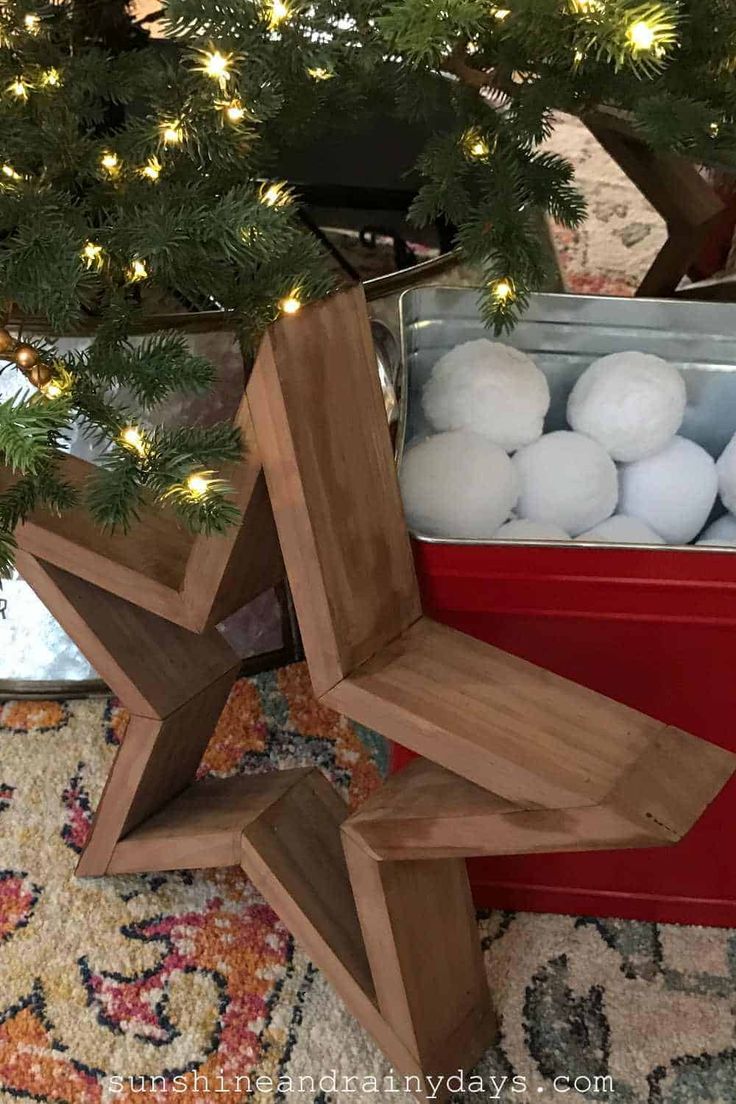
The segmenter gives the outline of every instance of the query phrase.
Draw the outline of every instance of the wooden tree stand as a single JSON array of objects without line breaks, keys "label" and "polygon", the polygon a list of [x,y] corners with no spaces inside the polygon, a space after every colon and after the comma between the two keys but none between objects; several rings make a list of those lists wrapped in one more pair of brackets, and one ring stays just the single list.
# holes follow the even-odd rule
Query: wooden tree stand
[{"label": "wooden tree stand", "polygon": [[687,298],[720,299],[733,300],[736,296],[733,279],[699,281],[679,289],[679,285],[714,234],[728,233],[732,224],[728,217],[728,208],[714,185],[703,176],[694,162],[680,155],[652,150],[624,118],[611,109],[601,109],[582,116],[585,125],[609,155],[664,220],[668,236],[634,294],[644,297],[669,297],[680,295]]},{"label": "wooden tree stand", "polygon": [[[687,831],[733,773],[736,756],[566,680],[423,617],[402,511],[362,290],[353,288],[276,323],[264,340],[239,415],[250,444],[247,462],[233,474],[245,522],[229,539],[187,543],[177,551],[178,582],[161,578],[160,534],[185,542],[159,519],[140,527],[134,540],[102,537],[81,521],[35,517],[19,531],[21,573],[131,711],[130,725],[109,776],[78,871],[80,875],[225,866],[240,863],[392,1062],[423,1096],[425,1079],[473,1067],[495,1032],[464,859],[468,856],[671,845]],[[322,701],[425,756],[391,778],[353,817],[319,771],[302,770],[194,781],[202,754],[237,673],[236,656],[210,625],[272,583],[280,568],[269,500],[296,606],[315,692]]]}]

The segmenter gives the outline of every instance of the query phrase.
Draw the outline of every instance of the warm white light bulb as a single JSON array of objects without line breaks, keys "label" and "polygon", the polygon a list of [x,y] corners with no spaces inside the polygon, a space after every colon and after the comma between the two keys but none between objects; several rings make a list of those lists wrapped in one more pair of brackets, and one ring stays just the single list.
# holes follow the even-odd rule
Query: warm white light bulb
[{"label": "warm white light bulb", "polygon": [[226,105],[224,109],[227,120],[233,124],[241,122],[245,115],[246,114],[245,109],[238,100],[234,100]]},{"label": "warm white light bulb", "polygon": [[487,157],[490,151],[488,144],[483,137],[474,130],[470,130],[465,135],[463,141],[466,152],[471,157],[479,160]]},{"label": "warm white light bulb", "polygon": [[505,279],[497,281],[493,286],[492,291],[493,297],[500,303],[506,302],[513,297],[513,288],[511,282]]},{"label": "warm white light bulb", "polygon": [[153,155],[145,164],[141,169],[140,172],[143,177],[153,182],[157,182],[163,167],[159,160]]},{"label": "warm white light bulb", "polygon": [[106,151],[101,155],[100,162],[101,167],[110,175],[113,176],[118,174],[120,170],[120,160],[117,154],[111,151]]},{"label": "warm white light bulb", "polygon": [[655,43],[655,30],[649,23],[644,20],[637,20],[630,25],[627,30],[627,37],[633,48],[638,51],[646,51],[652,49]]},{"label": "warm white light bulb", "polygon": [[145,441],[139,430],[133,426],[128,426],[120,433],[120,441],[125,445],[140,455],[144,455],[146,448]]},{"label": "warm white light bulb", "polygon": [[259,198],[266,206],[273,207],[283,206],[290,201],[290,194],[286,182],[274,182],[274,183],[262,185],[259,192]]},{"label": "warm white light bulb", "polygon": [[231,61],[230,57],[216,50],[204,54],[203,70],[207,76],[222,83],[226,82],[229,78],[230,74],[230,65]]},{"label": "warm white light bulb", "polygon": [[279,302],[279,308],[282,313],[288,315],[292,315],[301,309],[302,305],[297,292],[295,291]]},{"label": "warm white light bulb", "polygon": [[160,124],[159,128],[162,140],[167,145],[176,145],[181,143],[183,139],[183,128],[181,123],[177,120],[173,121],[167,121]]},{"label": "warm white light bulb", "polygon": [[87,241],[82,248],[81,255],[88,267],[101,267],[103,259],[103,251],[102,246],[91,241]]},{"label": "warm white light bulb", "polygon": [[291,14],[291,10],[285,0],[271,0],[268,11],[268,20],[270,29],[275,29],[289,18]]},{"label": "warm white light bulb", "polygon": [[193,473],[186,479],[186,484],[191,493],[196,497],[203,497],[207,492],[210,485],[210,480],[200,473]]},{"label": "warm white light bulb", "polygon": [[144,261],[140,259],[134,259],[127,268],[126,273],[127,281],[133,283],[142,281],[148,278],[149,273],[146,265]]},{"label": "warm white light bulb", "polygon": [[8,91],[18,99],[28,99],[28,85],[24,78],[18,76],[8,87]]}]

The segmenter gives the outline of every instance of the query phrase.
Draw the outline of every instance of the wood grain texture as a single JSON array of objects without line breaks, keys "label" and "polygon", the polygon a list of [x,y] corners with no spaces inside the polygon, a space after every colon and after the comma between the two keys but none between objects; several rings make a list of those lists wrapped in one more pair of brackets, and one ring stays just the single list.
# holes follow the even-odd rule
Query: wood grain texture
[{"label": "wood grain texture", "polygon": [[373,988],[340,842],[339,826],[347,814],[347,807],[330,784],[315,770],[297,786],[293,787],[243,831],[241,860],[245,871],[341,993],[355,988],[373,1001]]},{"label": "wood grain texture", "polygon": [[[433,1092],[425,1077],[438,1069],[437,1056],[427,1063],[416,1054],[415,1033],[408,1029],[409,1042],[377,1007],[375,990],[340,838],[340,825],[348,813],[343,802],[319,772],[312,772],[271,805],[243,831],[242,860],[244,870],[337,991],[340,997],[400,1073],[414,1079],[417,1099],[428,1099]],[[452,1025],[452,1063],[440,1072],[455,1073],[459,1066],[468,1070],[488,1043],[494,1026],[489,1013],[470,1048],[461,1049],[469,1027]],[[488,992],[483,973],[471,980],[473,993],[484,989],[486,1013],[488,1008]],[[443,943],[433,948],[439,959],[449,952]],[[443,1102],[449,1095],[440,1089],[432,1099]],[[458,993],[456,1007],[465,1006],[467,997]],[[431,1020],[435,999],[423,1013]],[[444,1022],[449,1020],[446,1009],[437,1014]],[[473,914],[476,954],[480,954]],[[467,896],[462,896],[462,909],[467,906]]]},{"label": "wood grain texture", "polygon": [[186,567],[182,590],[182,601],[187,613],[187,624],[198,631],[225,619],[263,591],[279,582],[284,576],[284,566],[247,399],[244,395],[234,422],[241,432],[245,452],[242,460],[223,469],[222,476],[233,487],[233,500],[241,516],[241,524],[216,537],[198,536],[194,539]]},{"label": "wood grain texture", "polygon": [[[129,533],[111,533],[98,529],[82,506],[58,516],[39,510],[17,530],[19,548],[163,619],[196,632],[218,623],[284,577],[284,568],[247,400],[244,396],[235,421],[243,435],[245,452],[242,460],[222,470],[233,489],[233,499],[241,515],[241,523],[220,536],[193,536],[181,528],[169,510],[158,508],[144,511]],[[92,464],[67,455],[61,462],[62,475],[79,488],[93,470]],[[8,471],[0,466],[0,490],[12,481]]]},{"label": "wood grain texture", "polygon": [[241,838],[243,830],[289,789],[304,779],[310,768],[295,769],[221,779],[203,779],[195,782],[116,844],[106,873],[212,868],[241,864]]},{"label": "wood grain texture", "polygon": [[343,843],[379,1007],[383,1017],[417,1059],[426,1073],[436,1075],[471,1069],[492,1041],[496,1030],[481,953],[478,929],[465,864],[462,860],[379,862],[367,853],[353,835],[343,835]]},{"label": "wood grain texture", "polygon": [[681,839],[693,826],[736,771],[736,754],[674,727],[665,727],[654,735],[637,760],[621,778],[606,798],[607,805],[624,815],[638,819],[649,828],[655,826],[670,837],[671,843]]},{"label": "wood grain texture", "polygon": [[132,715],[108,777],[94,818],[90,835],[77,867],[78,876],[100,875],[106,872],[115,847],[120,839],[158,811],[192,782],[215,725],[237,675],[237,665],[163,720]]},{"label": "wood grain texture", "polygon": [[654,719],[505,652],[424,618],[354,672],[323,697],[326,704],[502,797],[529,807],[569,808],[597,803],[606,795],[663,725]]},{"label": "wood grain texture", "polygon": [[313,683],[319,696],[419,617],[420,603],[376,368],[376,362],[362,289],[355,287],[278,321],[264,338],[247,391]]},{"label": "wood grain texture", "polygon": [[213,629],[204,634],[196,634],[151,613],[59,568],[19,551],[17,557],[18,569],[100,675],[134,714],[163,719],[238,663],[236,655],[219,633]]},{"label": "wood grain texture", "polygon": [[[159,615],[181,623],[183,616],[180,591],[193,538],[182,530],[168,511],[147,512],[129,534],[102,532],[92,521],[87,511],[80,506],[59,516],[47,511],[36,511],[15,531],[19,548],[49,563],[73,573],[100,587],[142,606]],[[65,456],[60,463],[60,474],[78,488],[93,470],[92,465],[75,457]],[[0,466],[0,491],[12,481],[7,469]]]},{"label": "wood grain texture", "polygon": [[688,832],[736,771],[736,755],[674,728],[664,728],[654,736],[605,798],[597,805],[559,810],[531,808],[501,798],[427,760],[417,759],[395,775],[343,824],[342,832],[359,842],[374,858],[385,860],[431,859],[663,846],[676,843]]}]

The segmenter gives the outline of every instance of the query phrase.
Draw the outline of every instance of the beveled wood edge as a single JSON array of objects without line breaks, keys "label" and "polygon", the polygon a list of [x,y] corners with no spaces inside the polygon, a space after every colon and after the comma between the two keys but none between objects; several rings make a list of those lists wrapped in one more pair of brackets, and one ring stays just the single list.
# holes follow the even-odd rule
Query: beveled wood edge
[{"label": "beveled wood edge", "polygon": [[[157,872],[180,869],[204,869],[238,864],[240,860],[241,838],[249,824],[293,787],[318,770],[313,767],[299,767],[260,774],[236,775],[223,778],[208,777],[193,782],[148,819],[125,835],[116,844],[106,868],[106,874]],[[213,822],[209,824],[205,816],[189,836],[181,831],[182,824],[186,824],[187,805],[191,809],[203,797],[212,804]],[[234,807],[233,823],[224,825],[217,823],[227,811],[228,803]],[[249,806],[242,807],[243,796],[249,799]],[[195,810],[201,815],[205,811],[200,807]]]},{"label": "beveled wood edge", "polygon": [[[632,766],[601,803],[566,809],[524,808],[505,801],[506,808],[500,810],[498,797],[435,764],[415,768],[410,764],[385,783],[394,793],[387,796],[383,787],[342,825],[342,833],[378,861],[470,857],[624,849],[674,845],[685,837],[736,771],[736,754],[674,728],[663,726]],[[422,774],[428,769],[456,786],[457,799],[453,815],[433,814],[417,817],[405,815],[412,802],[412,788],[424,785]],[[669,791],[678,779],[666,776],[679,757],[679,799],[674,802]],[[382,807],[390,796],[400,796],[402,809],[398,813]],[[462,802],[467,802],[468,815],[462,813]],[[485,800],[489,812],[481,811]],[[663,813],[662,801],[669,803]],[[560,828],[568,834],[560,838]]]},{"label": "beveled wood edge", "polygon": [[[300,600],[316,609],[315,625],[300,625],[301,635],[319,637],[321,648],[312,650],[316,654],[318,649],[323,658],[318,669],[313,659],[309,666],[310,677],[315,694],[319,697],[344,679],[347,673],[343,666],[333,628],[324,612],[328,607],[327,597],[321,578],[315,585],[321,587],[320,600],[315,604],[311,602],[306,584],[300,576],[306,577],[306,572],[292,573],[287,574],[295,601]],[[278,402],[281,426],[287,421],[283,397],[274,394],[266,379],[264,364],[268,365],[272,373],[278,373],[271,336],[268,331],[262,339],[249,382],[247,396],[254,426],[258,427],[261,452],[264,456],[268,447],[277,450],[278,432],[277,423],[272,413],[272,403]],[[302,484],[299,478],[292,490],[292,495],[298,498],[298,509],[288,509],[286,504],[274,499],[274,486],[266,471],[266,480],[283,550],[285,533],[293,555],[319,564],[315,541],[309,525],[303,522],[308,513]],[[296,467],[293,453],[281,461],[286,464],[290,461],[292,467]]]}]

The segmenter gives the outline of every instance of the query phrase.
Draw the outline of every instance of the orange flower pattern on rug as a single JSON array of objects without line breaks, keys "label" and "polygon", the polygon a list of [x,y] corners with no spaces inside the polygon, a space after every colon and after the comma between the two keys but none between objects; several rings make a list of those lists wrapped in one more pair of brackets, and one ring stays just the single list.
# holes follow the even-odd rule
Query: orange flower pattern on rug
[{"label": "orange flower pattern on rug", "polygon": [[[178,1076],[176,1100],[202,1099],[194,1077],[235,1081],[255,1071],[277,1075],[288,1055],[294,1034],[289,1022],[301,991],[314,980],[314,969],[294,948],[288,932],[239,869],[81,880],[74,877],[74,865],[88,833],[93,810],[128,719],[115,700],[68,703],[40,702],[8,703],[0,708],[0,981],[0,1094],[59,1104],[131,1104],[142,1097],[134,1078],[166,1078],[169,1089],[149,1088],[144,1097],[158,1104],[171,1100],[171,1080]],[[201,772],[222,775],[312,764],[322,769],[353,804],[363,799],[387,768],[385,741],[319,705],[313,698],[306,669],[299,665],[237,682],[202,763]],[[109,1090],[113,1077],[128,1078],[121,1092]],[[228,1094],[231,1100],[247,1099],[246,1089]]]}]

